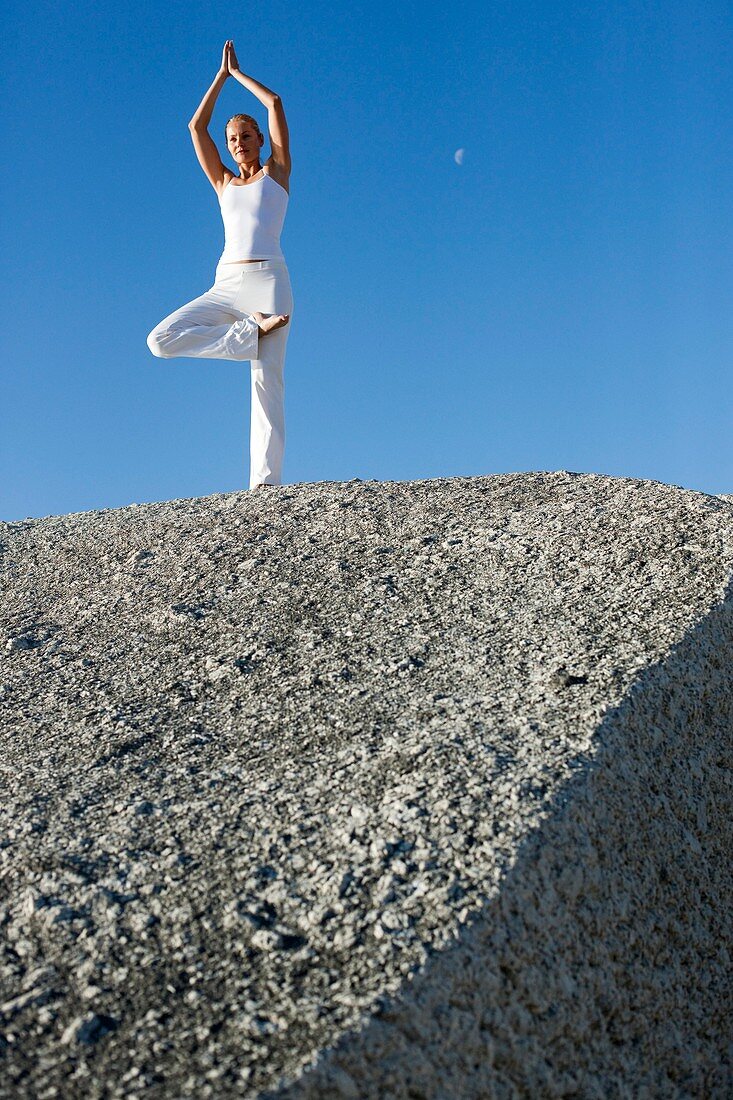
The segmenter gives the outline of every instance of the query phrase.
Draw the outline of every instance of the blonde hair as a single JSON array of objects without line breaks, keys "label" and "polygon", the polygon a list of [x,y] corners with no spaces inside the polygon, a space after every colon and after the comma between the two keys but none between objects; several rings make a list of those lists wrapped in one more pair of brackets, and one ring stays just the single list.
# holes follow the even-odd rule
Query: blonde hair
[{"label": "blonde hair", "polygon": [[241,120],[252,124],[256,132],[260,137],[262,134],[256,119],[249,115],[240,113],[233,116],[228,120],[225,126],[225,141],[228,147],[228,137],[227,130],[230,123],[236,120]]}]

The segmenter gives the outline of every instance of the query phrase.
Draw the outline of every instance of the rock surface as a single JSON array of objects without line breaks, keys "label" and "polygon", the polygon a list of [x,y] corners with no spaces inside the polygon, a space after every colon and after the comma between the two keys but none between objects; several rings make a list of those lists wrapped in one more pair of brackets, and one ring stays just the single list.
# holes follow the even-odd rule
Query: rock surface
[{"label": "rock surface", "polygon": [[2,785],[1,1096],[45,1098],[190,1097],[330,1098],[719,1097],[731,1095],[730,1006],[733,669],[733,508],[726,500],[653,482],[560,472],[394,482],[314,483],[2,524],[0,716]]}]

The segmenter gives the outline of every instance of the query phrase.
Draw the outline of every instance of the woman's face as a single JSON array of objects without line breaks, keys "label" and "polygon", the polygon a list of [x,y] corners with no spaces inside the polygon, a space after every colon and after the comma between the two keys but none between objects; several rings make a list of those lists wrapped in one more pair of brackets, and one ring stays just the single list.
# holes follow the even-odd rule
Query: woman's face
[{"label": "woman's face", "polygon": [[242,120],[238,120],[227,127],[227,141],[229,150],[235,161],[238,164],[254,161],[258,157],[261,146],[260,137],[252,125]]}]

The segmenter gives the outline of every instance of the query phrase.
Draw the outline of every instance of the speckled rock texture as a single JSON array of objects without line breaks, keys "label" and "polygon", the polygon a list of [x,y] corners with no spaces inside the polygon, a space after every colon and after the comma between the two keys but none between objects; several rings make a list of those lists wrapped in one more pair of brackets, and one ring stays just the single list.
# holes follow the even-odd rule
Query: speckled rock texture
[{"label": "speckled rock texture", "polygon": [[0,1095],[13,1098],[242,1097],[266,1100],[564,1097],[730,1097],[733,654],[733,508],[728,500],[653,482],[562,471],[405,482],[314,483],[1,524],[0,819]]}]

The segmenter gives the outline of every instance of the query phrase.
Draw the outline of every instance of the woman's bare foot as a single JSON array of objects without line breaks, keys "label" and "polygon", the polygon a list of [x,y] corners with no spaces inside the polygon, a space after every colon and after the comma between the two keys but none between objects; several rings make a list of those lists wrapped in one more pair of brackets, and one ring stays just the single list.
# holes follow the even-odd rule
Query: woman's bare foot
[{"label": "woman's bare foot", "polygon": [[289,315],[268,315],[261,312],[254,312],[252,315],[257,322],[259,329],[260,335],[263,336],[289,322]]}]

